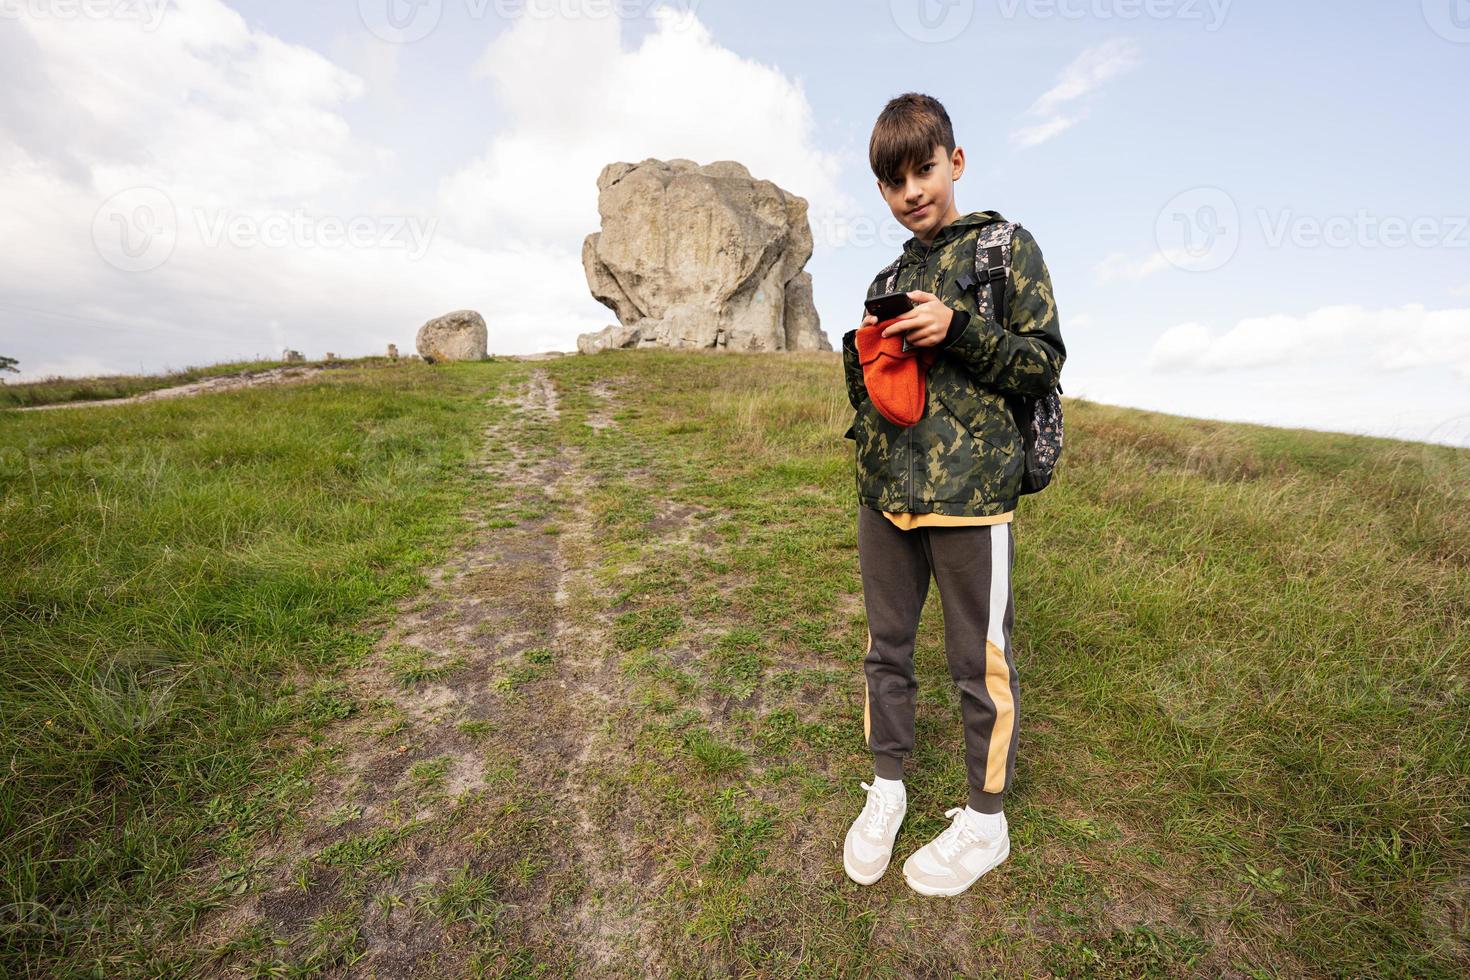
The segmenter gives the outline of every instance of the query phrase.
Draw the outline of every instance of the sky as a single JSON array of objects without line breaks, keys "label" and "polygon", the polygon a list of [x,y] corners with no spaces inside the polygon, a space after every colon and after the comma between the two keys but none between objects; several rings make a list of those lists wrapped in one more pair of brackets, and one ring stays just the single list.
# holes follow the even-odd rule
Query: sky
[{"label": "sky", "polygon": [[423,321],[462,307],[485,315],[492,354],[575,349],[576,336],[616,321],[590,294],[581,264],[582,240],[598,228],[595,179],[607,163],[648,159],[734,160],[809,202],[815,305],[831,344],[859,322],[866,286],[909,236],[885,206],[866,158],[870,131],[887,99],[923,91],[945,104],[968,164],[955,189],[959,212],[995,210],[1031,230],[1049,267],[1068,355],[1061,379],[1066,395],[1184,415],[1470,445],[1470,0],[784,0],[0,0],[0,242],[0,353],[20,361],[11,379],[159,371],[299,350],[311,358],[409,351]]}]

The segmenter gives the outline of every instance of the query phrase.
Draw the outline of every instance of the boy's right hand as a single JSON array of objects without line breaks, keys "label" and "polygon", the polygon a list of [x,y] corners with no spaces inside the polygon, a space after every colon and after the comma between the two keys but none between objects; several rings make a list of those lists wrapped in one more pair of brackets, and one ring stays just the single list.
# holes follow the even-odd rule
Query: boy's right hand
[{"label": "boy's right hand", "polygon": [[865,316],[860,325],[860,327],[867,327],[875,324],[879,322],[876,316],[870,313]]}]

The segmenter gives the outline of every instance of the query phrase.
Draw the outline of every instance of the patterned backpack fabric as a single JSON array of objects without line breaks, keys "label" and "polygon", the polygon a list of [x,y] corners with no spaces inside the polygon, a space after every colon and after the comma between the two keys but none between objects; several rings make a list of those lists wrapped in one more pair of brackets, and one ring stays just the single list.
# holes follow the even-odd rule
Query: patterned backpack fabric
[{"label": "patterned backpack fabric", "polygon": [[[1024,448],[1025,462],[1021,490],[1022,495],[1038,492],[1049,484],[1063,447],[1063,414],[1061,398],[1062,389],[1059,383],[1043,396],[1030,396],[1005,393],[1003,397],[1017,424]],[[1006,288],[1010,266],[1012,238],[1019,222],[996,222],[982,228],[976,237],[974,262],[976,285],[990,287],[978,290],[977,299],[980,316],[1006,325]],[[884,292],[891,292],[896,281],[898,261],[882,271],[888,273]]]}]

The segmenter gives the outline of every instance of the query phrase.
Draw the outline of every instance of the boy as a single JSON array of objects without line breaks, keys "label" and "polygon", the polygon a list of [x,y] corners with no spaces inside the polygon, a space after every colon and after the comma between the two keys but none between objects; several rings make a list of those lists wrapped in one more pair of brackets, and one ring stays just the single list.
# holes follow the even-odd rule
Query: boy
[{"label": "boy", "polygon": [[982,314],[974,272],[975,241],[981,230],[1005,219],[993,211],[958,214],[953,191],[966,163],[943,105],[929,96],[909,92],[890,101],[879,116],[870,140],[870,164],[893,216],[912,233],[897,263],[873,281],[867,296],[882,294],[888,274],[897,272],[893,291],[907,291],[916,306],[883,331],[883,337],[903,332],[912,347],[931,348],[937,355],[926,376],[926,407],[917,424],[905,428],[888,420],[869,401],[852,329],[842,338],[847,391],[857,417],[846,435],[855,440],[858,496],[858,548],[869,631],[865,668],[864,732],[877,771],[861,813],[849,829],[844,847],[844,869],[853,880],[870,885],[885,872],[906,806],[902,761],[913,749],[916,684],[913,671],[914,642],[931,572],[941,593],[948,667],[960,694],[969,788],[968,805],[947,810],[952,825],[909,857],[903,868],[908,885],[925,895],[958,895],[1009,855],[1009,835],[1002,801],[1012,782],[1019,725],[1019,678],[1012,655],[1014,537],[1012,525],[1025,459],[1018,428],[1002,395],[1043,395],[1057,383],[1065,356],[1048,272],[1031,233],[1018,226],[1013,230],[1004,324]]}]

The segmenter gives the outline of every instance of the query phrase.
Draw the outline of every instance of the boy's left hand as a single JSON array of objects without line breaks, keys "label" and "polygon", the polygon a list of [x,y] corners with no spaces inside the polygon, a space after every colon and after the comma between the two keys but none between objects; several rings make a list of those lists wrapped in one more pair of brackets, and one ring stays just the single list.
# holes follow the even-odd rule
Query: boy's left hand
[{"label": "boy's left hand", "polygon": [[893,334],[906,332],[906,342],[911,346],[934,346],[945,338],[948,332],[954,312],[933,294],[922,290],[913,290],[906,293],[916,305],[883,330],[882,336],[887,337]]}]

